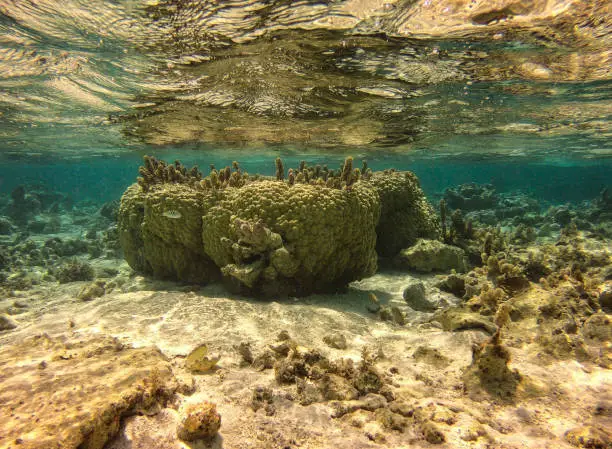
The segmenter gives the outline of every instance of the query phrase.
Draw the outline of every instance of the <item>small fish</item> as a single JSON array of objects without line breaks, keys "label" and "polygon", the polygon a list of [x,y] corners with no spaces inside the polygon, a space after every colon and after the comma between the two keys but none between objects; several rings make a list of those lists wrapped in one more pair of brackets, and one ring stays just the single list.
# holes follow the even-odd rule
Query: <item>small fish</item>
[{"label": "small fish", "polygon": [[164,212],[163,211],[162,215],[168,218],[174,219],[178,219],[182,217],[181,213],[179,211],[175,210],[168,210]]}]

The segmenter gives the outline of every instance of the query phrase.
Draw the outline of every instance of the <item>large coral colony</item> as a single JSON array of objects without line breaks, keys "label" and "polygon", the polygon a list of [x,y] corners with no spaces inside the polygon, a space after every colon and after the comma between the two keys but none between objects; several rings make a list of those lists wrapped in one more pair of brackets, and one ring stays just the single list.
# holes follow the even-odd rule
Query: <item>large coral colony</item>
[{"label": "large coral colony", "polygon": [[439,225],[435,211],[428,203],[414,173],[394,171],[373,172],[364,161],[362,169],[353,168],[353,159],[348,157],[338,171],[321,166],[310,167],[304,162],[286,172],[282,160],[276,158],[276,177],[252,176],[242,170],[237,162],[220,170],[211,165],[210,175],[204,177],[196,166],[188,170],[179,161],[170,164],[146,156],[137,183],[128,188],[122,199],[119,214],[120,239],[126,259],[133,269],[159,277],[181,281],[203,283],[222,278],[239,291],[256,295],[304,295],[316,292],[332,292],[347,286],[349,282],[375,274],[379,254],[390,257],[422,237],[437,237]]}]

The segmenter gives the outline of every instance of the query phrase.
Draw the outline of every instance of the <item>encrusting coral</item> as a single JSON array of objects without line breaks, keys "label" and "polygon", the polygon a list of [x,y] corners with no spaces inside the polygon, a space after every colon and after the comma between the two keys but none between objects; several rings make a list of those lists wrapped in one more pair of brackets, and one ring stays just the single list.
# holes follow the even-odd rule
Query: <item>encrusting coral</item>
[{"label": "encrusting coral", "polygon": [[278,294],[304,295],[314,292],[330,292],[343,288],[350,282],[373,274],[377,267],[377,236],[379,242],[378,249],[387,254],[397,251],[422,236],[439,234],[437,220],[413,173],[389,171],[374,174],[364,162],[362,170],[353,168],[353,160],[349,156],[337,172],[324,166],[310,167],[303,161],[285,177],[285,168],[280,157],[275,160],[276,177],[250,176],[236,162],[220,171],[211,166],[210,174],[203,178],[197,167],[188,170],[177,161],[171,166],[152,157],[145,157],[145,165],[139,169],[141,178],[124,192],[119,212],[120,240],[128,263],[135,269],[158,277],[190,282],[204,283],[223,277],[232,286],[245,293],[266,296]]}]

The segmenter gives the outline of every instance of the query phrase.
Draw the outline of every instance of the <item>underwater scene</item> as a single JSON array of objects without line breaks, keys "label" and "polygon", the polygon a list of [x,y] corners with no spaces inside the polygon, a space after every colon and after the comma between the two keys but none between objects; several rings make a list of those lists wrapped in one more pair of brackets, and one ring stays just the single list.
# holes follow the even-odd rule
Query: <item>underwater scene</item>
[{"label": "underwater scene", "polygon": [[297,0],[0,0],[0,449],[360,449],[389,448],[558,449],[612,449],[612,5],[601,0]]}]

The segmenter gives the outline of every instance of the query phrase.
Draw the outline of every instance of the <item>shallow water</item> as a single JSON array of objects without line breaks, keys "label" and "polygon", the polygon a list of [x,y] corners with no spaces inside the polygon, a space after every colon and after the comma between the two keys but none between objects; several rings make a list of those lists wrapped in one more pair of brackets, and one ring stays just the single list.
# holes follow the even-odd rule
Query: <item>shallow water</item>
[{"label": "shallow water", "polygon": [[[0,425],[11,432],[0,436],[0,447],[150,448],[179,449],[187,444],[176,437],[188,403],[214,402],[223,417],[220,433],[188,445],[194,448],[321,448],[426,447],[445,441],[448,448],[581,447],[580,434],[603,447],[611,447],[612,374],[610,303],[612,296],[612,71],[612,12],[606,2],[429,1],[198,1],[194,0],[40,1],[0,1],[0,403]],[[278,156],[287,167],[326,165],[340,168],[348,156],[378,172],[389,169],[414,171],[434,214],[441,215],[440,202],[457,211],[467,220],[448,234],[436,236],[463,254],[465,265],[426,274],[394,257],[380,258],[377,273],[320,294],[255,298],[226,281],[200,285],[182,278],[159,279],[124,258],[127,211],[117,220],[118,200],[137,177],[145,155],[199,167],[206,177],[210,163],[221,169],[238,160],[241,170],[274,178]],[[185,355],[204,342],[221,361],[210,373],[190,373],[184,366]],[[360,390],[354,372],[336,367],[344,358],[374,376],[383,386]],[[289,383],[281,380],[289,362],[302,363],[310,372]],[[427,304],[410,301],[403,289],[421,281]],[[170,224],[186,214],[170,208],[161,214]],[[261,388],[270,388],[267,406],[254,403]],[[313,349],[324,359],[319,367],[305,362]],[[38,403],[48,404],[42,423],[35,418]],[[487,200],[469,206],[470,189]],[[256,361],[244,356],[244,345],[250,346]],[[98,416],[111,416],[112,424],[101,425]],[[468,199],[463,206],[455,199],[456,191]],[[342,336],[344,348],[328,343]],[[89,386],[75,393],[65,385]],[[186,243],[184,261],[194,257]],[[467,287],[448,287],[459,278]],[[117,362],[116,353],[136,363]]]}]

